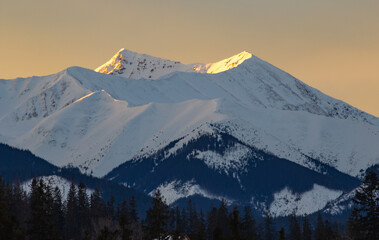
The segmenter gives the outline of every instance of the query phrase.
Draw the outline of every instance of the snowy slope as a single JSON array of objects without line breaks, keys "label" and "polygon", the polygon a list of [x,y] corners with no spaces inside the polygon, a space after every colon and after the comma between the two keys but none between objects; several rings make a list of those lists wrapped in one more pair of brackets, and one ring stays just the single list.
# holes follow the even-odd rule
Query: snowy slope
[{"label": "snowy slope", "polygon": [[[353,176],[359,175],[360,171],[379,162],[379,140],[378,119],[354,108],[340,101],[327,96],[254,56],[243,53],[240,58],[235,56],[221,64],[241,61],[233,69],[215,74],[176,72],[154,80],[142,79],[136,80],[96,73],[90,70],[74,67],[50,76],[0,81],[1,90],[0,109],[0,140],[6,143],[27,149],[59,166],[71,165],[80,167],[84,171],[101,177],[118,165],[139,155],[153,153],[172,141],[184,137],[188,140],[197,136],[199,131],[212,132],[211,122],[227,128],[239,139],[249,144],[313,169],[306,161],[306,156],[310,156]],[[219,161],[216,155],[213,161]]]},{"label": "snowy slope", "polygon": [[279,216],[286,216],[290,215],[294,212],[299,215],[303,215],[313,213],[318,211],[322,209],[326,206],[328,202],[333,200],[337,198],[342,195],[342,191],[336,190],[332,190],[319,185],[315,184],[312,189],[308,191],[301,194],[293,193],[290,189],[286,188],[274,194],[274,201],[271,203],[269,208],[274,217]]},{"label": "snowy slope", "polygon": [[[78,67],[72,67],[53,75],[11,80],[0,80],[0,141],[21,148],[26,149],[58,166],[76,166],[83,172],[105,177],[112,169],[126,162],[156,156],[155,162],[156,166],[173,154],[182,151],[192,142],[204,135],[217,135],[221,132],[229,134],[240,141],[222,152],[195,149],[186,157],[198,159],[209,169],[239,179],[254,165],[247,160],[254,156],[252,149],[257,149],[294,163],[318,173],[326,174],[325,167],[320,167],[317,161],[348,175],[360,177],[367,168],[379,163],[379,119],[338,100],[326,95],[266,62],[249,53],[244,52],[215,63],[186,65],[122,49],[109,61],[94,71]],[[282,207],[284,199],[291,202],[292,209],[301,210],[311,197],[320,196],[321,206],[338,197],[341,190],[337,187],[332,190],[318,184],[304,192],[294,192],[290,189],[277,189],[272,207],[276,212],[287,213]],[[184,197],[196,194],[211,199],[219,199],[226,196],[220,193],[210,192],[198,183],[180,179],[168,179],[156,184],[173,203],[179,196]],[[156,154],[165,148],[164,155]]]}]

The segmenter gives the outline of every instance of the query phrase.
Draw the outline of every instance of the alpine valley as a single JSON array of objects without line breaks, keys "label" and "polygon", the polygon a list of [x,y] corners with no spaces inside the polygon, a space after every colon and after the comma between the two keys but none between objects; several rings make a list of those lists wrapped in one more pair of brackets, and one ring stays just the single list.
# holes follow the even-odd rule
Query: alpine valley
[{"label": "alpine valley", "polygon": [[[41,171],[40,176],[56,175],[64,179],[63,169],[79,169],[82,174],[110,181],[114,184],[139,191],[151,196],[158,188],[170,205],[181,205],[190,198],[199,206],[208,206],[224,199],[229,204],[251,205],[258,211],[262,211],[267,207],[274,216],[286,216],[295,211],[298,215],[315,213],[320,210],[335,215],[345,214],[351,205],[350,200],[364,175],[368,169],[379,170],[379,119],[341,101],[328,96],[248,52],[244,52],[218,62],[209,64],[196,63],[187,65],[122,49],[107,62],[95,70],[73,67],[48,76],[0,80],[0,142],[18,149],[28,150],[50,167],[48,172]],[[21,164],[1,154],[2,165]]]}]

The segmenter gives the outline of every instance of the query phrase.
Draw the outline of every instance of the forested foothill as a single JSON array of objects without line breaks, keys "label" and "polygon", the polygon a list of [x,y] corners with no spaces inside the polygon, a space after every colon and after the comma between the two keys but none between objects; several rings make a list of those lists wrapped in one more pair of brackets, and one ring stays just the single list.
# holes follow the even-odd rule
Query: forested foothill
[{"label": "forested foothill", "polygon": [[186,208],[168,207],[159,189],[155,194],[149,207],[144,216],[140,216],[138,212],[138,202],[133,196],[118,202],[111,195],[106,201],[100,189],[96,189],[89,194],[83,182],[71,183],[67,196],[63,196],[59,187],[52,185],[40,178],[33,178],[28,194],[19,182],[7,182],[0,179],[0,239],[19,240],[27,239],[34,240],[85,240],[94,239],[98,240],[177,239],[208,240],[274,240],[278,239],[303,240],[330,240],[334,239],[373,240],[379,239],[379,182],[376,172],[370,171],[366,176],[361,185],[357,190],[353,200],[354,204],[352,211],[344,226],[323,218],[323,214],[319,212],[313,224],[307,216],[297,216],[295,212],[284,221],[277,221],[267,210],[264,216],[254,216],[250,206],[230,206],[224,201],[218,206],[212,207],[205,212],[197,209],[190,199]]}]

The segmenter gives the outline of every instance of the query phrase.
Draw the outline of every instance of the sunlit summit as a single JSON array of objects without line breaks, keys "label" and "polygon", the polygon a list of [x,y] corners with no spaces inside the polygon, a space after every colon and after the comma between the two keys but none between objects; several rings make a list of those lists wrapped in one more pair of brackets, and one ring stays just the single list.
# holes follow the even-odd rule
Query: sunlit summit
[{"label": "sunlit summit", "polygon": [[172,61],[130,51],[123,48],[116,53],[109,61],[95,69],[97,72],[115,75],[120,75],[127,78],[140,79],[138,78],[156,79],[168,74],[176,71],[187,72],[194,72],[214,74],[226,71],[236,67],[241,64],[246,60],[251,58],[252,54],[245,51],[233,56],[218,62],[205,64],[201,63],[188,64],[186,65],[176,61]]}]

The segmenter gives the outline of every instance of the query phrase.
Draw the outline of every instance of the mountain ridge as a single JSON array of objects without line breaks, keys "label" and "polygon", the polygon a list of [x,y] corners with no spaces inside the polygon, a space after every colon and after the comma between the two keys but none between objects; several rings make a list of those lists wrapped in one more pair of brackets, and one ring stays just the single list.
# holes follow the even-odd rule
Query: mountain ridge
[{"label": "mountain ridge", "polygon": [[[50,76],[0,81],[0,142],[28,150],[59,167],[71,166],[79,168],[81,172],[100,177],[106,176],[121,166],[138,165],[145,166],[146,174],[151,173],[172,156],[182,152],[188,153],[180,161],[169,160],[179,164],[177,170],[183,171],[191,159],[201,166],[196,170],[209,171],[223,181],[228,182],[242,191],[235,180],[246,172],[254,172],[254,162],[262,160],[261,166],[268,166],[270,161],[248,157],[256,149],[263,152],[285,166],[295,166],[302,171],[309,171],[316,176],[308,186],[314,186],[314,191],[319,191],[333,195],[348,190],[336,187],[335,192],[329,192],[317,179],[326,174],[324,165],[339,172],[338,176],[362,177],[365,170],[379,163],[379,119],[347,104],[324,94],[268,63],[246,52],[221,61],[221,65],[205,65],[202,71],[182,71],[176,68],[150,79],[144,77],[143,73],[150,74],[153,64],[149,65],[133,78],[125,78],[124,73],[129,71],[126,66],[123,73],[109,71],[105,74],[78,67],[71,67]],[[207,189],[203,183],[191,182],[191,178],[185,179],[173,179],[168,175],[162,175],[159,183],[139,189],[151,193],[155,188],[179,187],[183,184],[201,193],[205,189],[213,194],[208,196],[222,196],[222,191],[214,185]],[[209,135],[218,137],[203,143],[220,147],[221,133],[230,135],[234,140],[223,149],[199,149],[189,144]],[[283,188],[267,193],[273,195],[267,199],[285,196],[290,199],[297,195],[308,197],[314,194]],[[222,65],[224,71],[216,73],[206,73]],[[141,54],[135,54],[138,59],[158,59]],[[278,211],[284,211],[276,204]],[[237,196],[243,196],[241,191]]]},{"label": "mountain ridge", "polygon": [[233,56],[214,63],[201,63],[183,64],[177,61],[173,61],[135,52],[122,48],[108,61],[94,70],[97,72],[114,75],[118,75],[126,78],[139,79],[143,78],[148,79],[157,79],[174,72],[193,72],[214,74],[226,71],[236,67],[248,59],[252,57],[252,54],[244,51]]}]

